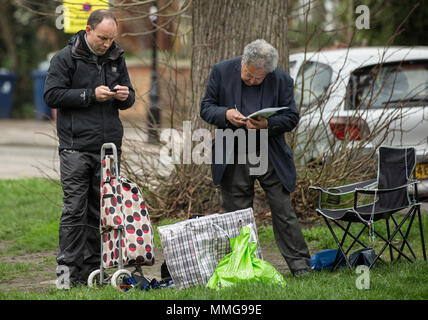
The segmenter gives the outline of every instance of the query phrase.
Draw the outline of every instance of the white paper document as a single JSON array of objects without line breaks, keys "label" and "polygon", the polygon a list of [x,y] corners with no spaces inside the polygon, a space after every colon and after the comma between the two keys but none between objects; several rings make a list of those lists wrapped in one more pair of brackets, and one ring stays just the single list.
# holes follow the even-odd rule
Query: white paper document
[{"label": "white paper document", "polygon": [[275,107],[273,108],[265,108],[251,114],[247,116],[247,117],[243,119],[246,120],[249,118],[253,118],[254,119],[260,116],[264,118],[267,118],[281,110],[288,109],[288,107]]}]

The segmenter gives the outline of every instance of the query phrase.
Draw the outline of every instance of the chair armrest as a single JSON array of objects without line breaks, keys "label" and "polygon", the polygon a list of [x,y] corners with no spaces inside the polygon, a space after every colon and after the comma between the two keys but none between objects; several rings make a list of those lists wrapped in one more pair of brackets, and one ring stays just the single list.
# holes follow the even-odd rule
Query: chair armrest
[{"label": "chair armrest", "polygon": [[[394,188],[382,189],[374,188],[376,189],[358,189],[360,188],[355,189],[354,200],[354,204],[353,208],[356,212],[358,207],[357,204],[358,198],[358,194],[363,194],[374,195],[383,194],[396,191],[402,189],[407,188],[411,185],[417,184],[420,181],[414,180],[410,180],[407,184],[399,186]],[[376,202],[376,199],[374,199],[374,202]]]},{"label": "chair armrest", "polygon": [[317,186],[309,186],[309,189],[316,190],[317,190],[323,193],[334,195],[341,195],[350,193],[355,191],[357,188],[361,190],[366,190],[365,188],[375,185],[377,183],[377,179],[371,179],[364,181],[342,186],[326,188],[322,188]]},{"label": "chair armrest", "polygon": [[373,189],[364,189],[356,188],[355,191],[356,193],[369,194],[381,194],[396,191],[401,189],[406,188],[411,185],[418,183],[420,181],[414,180],[409,180],[409,181],[407,184],[399,186],[394,188],[384,189],[377,189],[379,188]]},{"label": "chair armrest", "polygon": [[324,193],[328,195],[337,196],[339,196],[347,194],[354,192],[355,188],[359,187],[360,188],[366,188],[374,185],[377,183],[377,179],[371,179],[361,182],[359,182],[342,186],[327,188],[323,188],[316,186],[309,186],[309,189],[318,191],[318,209],[322,209],[322,194]]}]

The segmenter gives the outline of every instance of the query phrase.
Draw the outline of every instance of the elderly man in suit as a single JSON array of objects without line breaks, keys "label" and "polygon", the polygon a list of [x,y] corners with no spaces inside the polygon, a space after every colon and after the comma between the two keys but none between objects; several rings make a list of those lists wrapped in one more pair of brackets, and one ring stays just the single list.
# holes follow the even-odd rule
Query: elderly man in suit
[{"label": "elderly man in suit", "polygon": [[[256,178],[268,197],[272,216],[272,221],[276,242],[292,273],[296,276],[307,273],[310,269],[310,255],[290,200],[290,193],[295,190],[296,180],[296,171],[292,152],[285,142],[284,133],[293,130],[299,121],[299,115],[293,95],[293,79],[277,66],[278,60],[277,50],[264,40],[258,39],[245,46],[243,55],[215,64],[211,72],[204,97],[201,103],[200,116],[207,122],[214,125],[219,129],[243,130],[246,134],[246,148],[240,148],[235,141],[232,160],[227,156],[220,156],[223,162],[213,161],[212,170],[214,184],[221,186],[223,211],[227,212],[252,207],[254,195],[254,185]],[[238,161],[239,150],[245,150],[247,161],[249,150],[255,150],[260,153],[267,144],[267,153],[264,157],[268,163],[263,174],[251,174],[251,163]],[[267,118],[260,117],[253,119],[245,117],[257,111],[272,107],[288,107]],[[225,149],[216,150],[215,144],[221,142],[217,136],[213,144],[213,159],[217,158],[214,154]],[[257,133],[256,140],[249,139],[252,135],[247,133],[254,128]],[[263,129],[267,130],[267,134],[260,134]]]}]

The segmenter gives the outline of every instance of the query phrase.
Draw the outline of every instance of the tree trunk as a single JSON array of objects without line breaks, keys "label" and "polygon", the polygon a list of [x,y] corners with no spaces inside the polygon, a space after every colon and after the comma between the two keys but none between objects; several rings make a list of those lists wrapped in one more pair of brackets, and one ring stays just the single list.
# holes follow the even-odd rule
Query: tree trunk
[{"label": "tree trunk", "polygon": [[12,15],[13,11],[11,5],[8,0],[0,0],[0,4],[1,8],[0,13],[0,36],[3,40],[6,48],[7,57],[10,59],[9,64],[10,64],[9,68],[16,72],[18,64],[16,45],[13,27],[12,19]]},{"label": "tree trunk", "polygon": [[[279,58],[279,66],[284,70],[288,71],[287,20],[288,0],[267,0],[259,1],[237,0],[194,0],[192,12],[192,38],[193,46],[191,64],[192,100],[189,118],[192,124],[192,130],[203,128],[210,128],[213,132],[215,128],[201,119],[200,114],[200,104],[203,97],[211,69],[215,63],[242,55],[245,45],[257,39],[264,39],[278,50]],[[181,172],[187,172],[189,177],[198,185],[192,199],[202,199],[201,204],[194,206],[202,212],[215,211],[220,205],[220,191],[212,186],[211,174],[209,165],[197,165],[193,164],[180,168]],[[264,198],[256,187],[256,193],[254,205],[255,209]],[[265,204],[260,208],[266,208]]]},{"label": "tree trunk", "polygon": [[192,20],[193,26],[193,47],[191,63],[192,97],[192,105],[190,109],[190,118],[194,128],[209,127],[199,116],[200,104],[203,97],[211,68],[215,63],[241,55],[246,44],[257,39],[264,39],[278,50],[279,58],[279,67],[286,71],[288,70],[288,55],[287,36],[288,28],[287,21],[288,1],[278,0],[251,1],[245,0],[195,0],[193,4]]}]

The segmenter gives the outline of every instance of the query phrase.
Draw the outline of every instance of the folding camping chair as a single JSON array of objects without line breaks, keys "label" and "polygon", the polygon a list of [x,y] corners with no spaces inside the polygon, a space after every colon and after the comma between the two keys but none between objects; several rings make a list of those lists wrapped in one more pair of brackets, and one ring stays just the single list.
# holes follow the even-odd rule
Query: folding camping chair
[{"label": "folding camping chair", "polygon": [[[345,259],[348,267],[352,268],[349,260],[348,253],[356,243],[368,248],[360,238],[366,228],[369,232],[369,236],[380,238],[385,243],[368,268],[371,268],[380,257],[388,246],[391,260],[394,260],[393,249],[398,252],[397,260],[402,256],[409,261],[416,260],[416,256],[407,238],[416,215],[418,217],[423,257],[426,262],[426,253],[424,241],[420,206],[417,189],[418,182],[415,178],[416,154],[414,148],[410,147],[398,148],[382,146],[378,150],[378,172],[377,179],[331,188],[323,188],[312,186],[308,188],[318,191],[318,203],[317,214],[323,217],[339,249],[333,266],[332,271]],[[353,207],[340,208],[340,198],[349,193],[354,193],[353,202]],[[374,228],[374,223],[381,219],[385,219],[386,225],[386,237]],[[364,224],[359,232],[355,235],[350,232],[351,223],[360,223]],[[345,232],[340,242],[333,229],[332,223]],[[345,251],[344,245],[347,235],[354,240]],[[397,243],[393,241],[399,233],[403,240],[399,249]],[[390,233],[389,218],[394,223],[395,229]],[[409,250],[414,260],[403,252],[406,246]],[[397,213],[407,210],[400,222]],[[410,217],[409,223],[405,232],[401,228]],[[323,205],[322,198],[330,199],[329,205]]]}]

